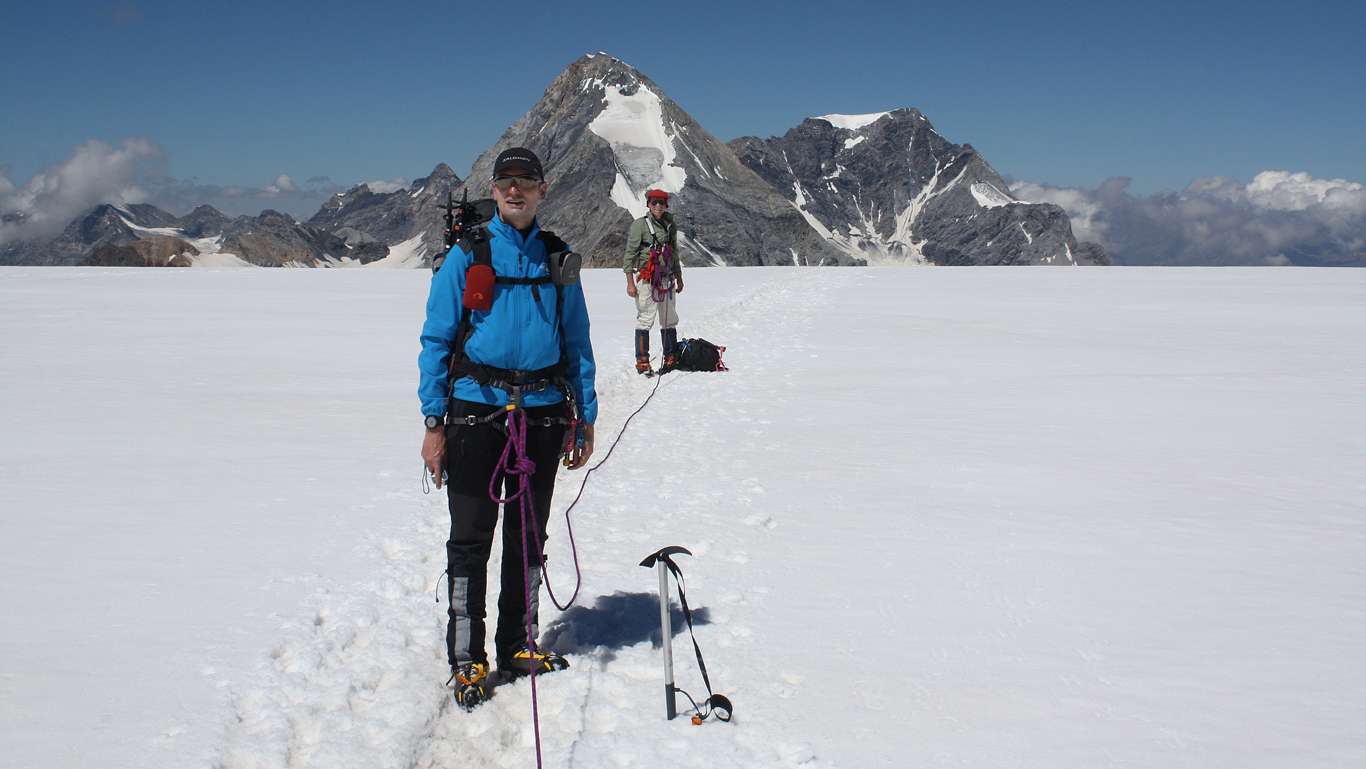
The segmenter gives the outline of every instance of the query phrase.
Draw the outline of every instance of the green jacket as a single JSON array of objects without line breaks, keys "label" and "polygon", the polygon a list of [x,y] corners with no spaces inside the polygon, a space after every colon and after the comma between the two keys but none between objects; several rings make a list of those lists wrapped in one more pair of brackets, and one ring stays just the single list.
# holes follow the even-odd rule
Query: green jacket
[{"label": "green jacket", "polygon": [[627,273],[634,273],[645,267],[649,258],[649,252],[652,246],[668,244],[673,247],[671,270],[674,275],[681,275],[681,271],[676,240],[677,232],[673,215],[666,211],[659,222],[655,222],[649,213],[633,222],[628,235],[626,249],[623,261],[623,270]]}]

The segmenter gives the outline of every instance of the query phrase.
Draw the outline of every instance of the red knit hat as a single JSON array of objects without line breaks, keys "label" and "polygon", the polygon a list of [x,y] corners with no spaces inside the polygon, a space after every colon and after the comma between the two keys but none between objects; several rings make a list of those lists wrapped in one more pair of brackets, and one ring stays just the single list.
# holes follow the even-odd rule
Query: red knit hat
[{"label": "red knit hat", "polygon": [[662,200],[667,207],[669,194],[662,190],[654,189],[647,192],[645,198],[646,196],[647,205],[654,200]]}]

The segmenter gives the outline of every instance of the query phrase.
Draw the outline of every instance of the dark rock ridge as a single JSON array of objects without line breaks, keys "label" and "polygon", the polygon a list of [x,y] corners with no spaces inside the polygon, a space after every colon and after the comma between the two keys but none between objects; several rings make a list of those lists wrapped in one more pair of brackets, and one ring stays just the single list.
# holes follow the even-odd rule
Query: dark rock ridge
[{"label": "dark rock ridge", "polygon": [[136,241],[127,246],[120,246],[109,243],[103,244],[79,262],[78,266],[177,267],[185,267],[192,266],[191,256],[198,255],[199,251],[191,245],[179,239],[168,236],[155,236]]},{"label": "dark rock ridge", "polygon": [[1076,241],[1064,210],[1052,204],[1028,204],[1013,200],[1004,181],[970,145],[955,145],[942,138],[918,110],[903,109],[877,115],[812,117],[780,138],[743,137],[728,144],[744,163],[784,195],[830,243],[846,253],[878,264],[923,263],[946,265],[1056,264],[1113,264],[1101,245]]},{"label": "dark rock ridge", "polygon": [[369,263],[389,255],[388,246],[358,232],[350,238],[334,235],[320,228],[299,224],[291,217],[268,209],[257,217],[238,216],[232,220],[210,206],[201,206],[184,217],[176,217],[154,206],[142,204],[126,206],[100,205],[73,222],[60,236],[44,241],[21,241],[9,244],[0,253],[0,264],[31,265],[133,266],[189,266],[202,251],[185,241],[212,242],[208,250],[232,254],[256,266],[337,266]]},{"label": "dark rock ridge", "polygon": [[110,243],[103,244],[79,262],[79,266],[182,267],[192,266],[191,257],[201,253],[194,246],[180,239],[168,236],[152,236],[134,242],[127,246],[121,246]]},{"label": "dark rock ridge", "polygon": [[153,205],[139,204],[116,206],[107,204],[98,206],[75,220],[57,237],[44,240],[10,242],[0,252],[0,264],[61,266],[76,264],[103,245],[126,246],[149,235],[145,230],[160,229],[176,229],[179,219]]},{"label": "dark rock ridge", "polygon": [[230,224],[232,220],[211,206],[207,205],[201,205],[185,217],[180,218],[175,225],[185,236],[194,239],[211,238],[219,236]]},{"label": "dark rock ridge", "polygon": [[447,201],[448,193],[461,187],[461,181],[448,165],[441,163],[427,177],[415,180],[408,189],[387,193],[373,193],[365,183],[330,198],[306,224],[324,231],[352,230],[354,234],[347,241],[361,249],[357,256],[368,262],[382,249],[387,256],[389,249],[421,236],[419,251],[416,243],[408,247],[407,252],[423,255],[428,265],[430,256],[442,249],[442,211],[438,208]]},{"label": "dark rock ridge", "polygon": [[332,264],[342,264],[344,259],[353,258],[350,248],[343,238],[314,227],[300,226],[290,216],[269,210],[261,214],[247,232],[230,236],[222,243],[221,252],[230,253],[254,265],[265,267],[295,266],[308,267]]}]

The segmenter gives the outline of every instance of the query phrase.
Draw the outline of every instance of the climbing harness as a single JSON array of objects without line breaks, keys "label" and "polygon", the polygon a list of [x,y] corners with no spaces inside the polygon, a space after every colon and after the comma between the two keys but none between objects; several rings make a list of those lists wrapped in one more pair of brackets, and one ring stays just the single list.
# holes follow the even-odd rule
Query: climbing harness
[{"label": "climbing harness", "polygon": [[672,296],[675,286],[675,276],[672,270],[672,246],[668,244],[656,245],[651,246],[649,259],[645,271],[645,278],[651,290],[651,298],[656,302],[665,302]]}]

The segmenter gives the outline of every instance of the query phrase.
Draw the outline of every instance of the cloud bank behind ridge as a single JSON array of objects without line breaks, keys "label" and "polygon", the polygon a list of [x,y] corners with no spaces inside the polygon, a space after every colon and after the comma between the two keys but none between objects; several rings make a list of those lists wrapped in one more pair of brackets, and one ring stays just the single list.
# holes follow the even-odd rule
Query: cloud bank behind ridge
[{"label": "cloud bank behind ridge", "polygon": [[1248,185],[1222,176],[1195,179],[1182,193],[1166,191],[1142,200],[1127,193],[1130,178],[1113,177],[1096,189],[1054,187],[1027,181],[1011,184],[1011,191],[1020,201],[1056,203],[1067,211],[1077,238],[1101,243],[1118,263],[1136,265],[1168,264],[1366,266],[1366,186],[1341,179],[1321,180],[1304,173],[1264,171]]},{"label": "cloud bank behind ridge", "polygon": [[[175,215],[183,215],[206,203],[231,216],[242,214],[255,216],[268,207],[302,218],[312,216],[331,195],[345,190],[324,176],[314,176],[304,189],[289,174],[281,174],[263,187],[222,186],[201,184],[195,179],[176,180],[167,174],[167,152],[146,136],[121,139],[111,143],[93,139],[73,148],[66,159],[52,164],[20,186],[11,179],[8,165],[0,169],[0,246],[14,240],[38,240],[59,235],[71,222],[101,204],[128,205],[146,202]],[[408,186],[402,177],[371,183],[387,191]]]},{"label": "cloud bank behind ridge", "polygon": [[9,167],[0,168],[0,215],[4,216],[0,229],[0,245],[17,238],[32,239],[57,235],[74,219],[93,207],[103,203],[125,205],[148,202],[149,188],[165,180],[166,154],[159,146],[144,137],[122,139],[117,145],[94,140],[73,148],[68,158],[31,177],[27,184],[18,187],[9,179]]}]

